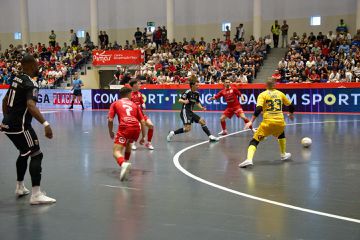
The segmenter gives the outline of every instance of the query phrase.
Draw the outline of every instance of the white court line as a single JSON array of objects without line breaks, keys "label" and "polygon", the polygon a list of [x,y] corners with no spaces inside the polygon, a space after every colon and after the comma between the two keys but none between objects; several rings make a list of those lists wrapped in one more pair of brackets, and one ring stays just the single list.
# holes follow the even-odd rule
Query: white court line
[{"label": "white court line", "polygon": [[101,186],[112,188],[122,189],[126,189],[131,190],[140,191],[141,189],[127,187],[121,186],[117,186],[109,185],[101,184]]},{"label": "white court line", "polygon": [[[211,182],[194,175],[182,167],[179,161],[180,156],[185,152],[193,148],[209,143],[209,141],[205,141],[194,145],[188,146],[190,147],[185,148],[178,152],[176,154],[173,158],[173,162],[177,169],[181,171],[182,173],[195,180],[215,188],[240,196],[263,202],[274,205],[299,211],[305,212],[313,214],[327,217],[360,224],[360,219],[356,219],[337,215],[327,213],[309,209],[283,203],[263,198],[258,197],[231,189]],[[296,125],[315,124],[319,124],[349,122],[356,122],[360,121],[360,120],[354,120],[352,121],[327,121],[319,122],[297,123],[289,124],[286,126]],[[243,130],[235,132],[219,138],[223,138],[231,136],[237,134],[242,133],[250,130]]]}]

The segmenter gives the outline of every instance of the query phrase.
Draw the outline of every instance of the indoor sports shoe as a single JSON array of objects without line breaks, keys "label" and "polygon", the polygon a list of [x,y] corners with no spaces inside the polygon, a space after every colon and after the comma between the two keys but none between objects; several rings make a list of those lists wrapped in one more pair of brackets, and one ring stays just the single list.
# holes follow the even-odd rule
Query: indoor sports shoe
[{"label": "indoor sports shoe", "polygon": [[137,148],[136,143],[133,143],[132,146],[132,150],[137,150]]},{"label": "indoor sports shoe", "polygon": [[30,200],[30,204],[33,205],[48,204],[52,204],[56,202],[56,200],[52,198],[48,197],[47,197],[45,192],[40,192],[36,194],[32,194]]},{"label": "indoor sports shoe", "polygon": [[120,181],[124,181],[126,179],[131,167],[131,163],[128,162],[124,162],[121,167],[120,177]]},{"label": "indoor sports shoe", "polygon": [[174,131],[170,131],[167,137],[167,141],[170,142],[175,135]]},{"label": "indoor sports shoe", "polygon": [[20,186],[22,187],[17,187],[15,191],[16,197],[20,198],[21,197],[29,194],[31,192],[24,186]]},{"label": "indoor sports shoe", "polygon": [[145,144],[145,147],[149,149],[150,150],[154,150],[154,148],[150,142],[149,142]]},{"label": "indoor sports shoe", "polygon": [[241,163],[239,165],[240,168],[244,168],[253,166],[253,161],[251,160],[246,160]]},{"label": "indoor sports shoe", "polygon": [[292,153],[284,153],[286,154],[281,154],[281,160],[283,161],[290,160],[292,155],[290,154]]},{"label": "indoor sports shoe", "polygon": [[219,138],[212,135],[209,136],[209,141],[211,142],[215,142],[219,141]]},{"label": "indoor sports shoe", "polygon": [[251,129],[253,133],[256,133],[257,129],[255,128],[253,128]]},{"label": "indoor sports shoe", "polygon": [[228,134],[227,130],[222,130],[222,131],[217,134],[219,135],[223,135],[223,136]]}]

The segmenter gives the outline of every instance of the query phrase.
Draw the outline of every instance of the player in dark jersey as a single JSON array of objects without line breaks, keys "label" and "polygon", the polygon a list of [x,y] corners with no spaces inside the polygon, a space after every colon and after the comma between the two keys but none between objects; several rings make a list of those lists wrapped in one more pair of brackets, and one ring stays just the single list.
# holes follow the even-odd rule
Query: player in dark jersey
[{"label": "player in dark jersey", "polygon": [[17,184],[15,194],[19,197],[29,194],[31,192],[24,186],[24,178],[27,168],[29,156],[31,159],[29,169],[32,182],[32,194],[30,200],[30,204],[47,204],[56,203],[55,199],[46,196],[46,194],[40,190],[41,174],[42,169],[41,165],[43,157],[39,144],[39,141],[35,132],[31,125],[33,117],[45,127],[45,136],[50,139],[53,137],[52,130],[49,124],[44,118],[36,106],[38,95],[38,83],[33,78],[38,76],[38,63],[32,55],[27,55],[22,58],[21,64],[23,72],[14,79],[2,103],[2,108],[4,116],[0,129],[8,136],[20,153],[16,162],[17,174]]},{"label": "player in dark jersey", "polygon": [[179,129],[175,131],[170,131],[167,137],[167,141],[171,141],[174,135],[180,134],[191,131],[191,125],[193,122],[201,124],[203,130],[208,136],[210,141],[218,141],[219,139],[211,134],[206,124],[205,120],[193,112],[195,104],[202,110],[206,110],[206,108],[201,105],[199,98],[199,93],[198,91],[199,85],[197,81],[190,81],[190,89],[185,92],[179,100],[179,102],[183,104],[180,114],[181,120],[183,121],[184,127]]},{"label": "player in dark jersey", "polygon": [[[128,162],[130,158],[132,147],[132,143],[138,140],[140,133],[143,128],[141,129],[140,125],[145,123],[144,117],[140,108],[135,103],[130,100],[132,89],[124,87],[120,91],[120,95],[121,99],[111,104],[108,116],[108,128],[110,137],[114,139],[113,154],[114,157],[121,168],[120,176],[120,180],[123,181],[126,177],[131,166],[131,163]],[[115,116],[119,117],[118,118],[119,125],[117,134],[115,135],[113,131],[113,121]]]}]

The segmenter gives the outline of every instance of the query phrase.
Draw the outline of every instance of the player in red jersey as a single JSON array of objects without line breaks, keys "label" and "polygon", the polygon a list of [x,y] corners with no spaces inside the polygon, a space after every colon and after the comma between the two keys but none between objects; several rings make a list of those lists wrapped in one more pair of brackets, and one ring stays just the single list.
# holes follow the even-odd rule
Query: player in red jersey
[{"label": "player in red jersey", "polygon": [[215,100],[224,97],[224,98],[227,103],[227,107],[224,112],[220,119],[222,130],[219,134],[220,135],[227,135],[228,133],[226,127],[226,118],[227,118],[231,119],[235,113],[238,118],[242,118],[245,123],[249,122],[249,120],[245,115],[243,110],[237,97],[241,97],[241,94],[239,90],[231,87],[231,81],[227,78],[224,83],[224,89],[218,93],[213,97],[209,98],[209,101]]},{"label": "player in red jersey", "polygon": [[[139,82],[136,80],[134,80],[129,83],[132,89],[131,98],[131,99],[141,110],[146,108],[141,92],[139,92],[140,86]],[[144,114],[145,125],[148,129],[147,136],[147,143],[144,145],[150,150],[154,150],[154,148],[151,142],[153,137],[154,130],[154,126],[150,118]],[[132,149],[135,150],[137,149],[135,141],[133,145],[132,144]],[[144,143],[143,139],[140,143],[142,146]]]},{"label": "player in red jersey", "polygon": [[[114,139],[113,154],[114,157],[121,168],[120,179],[122,181],[126,178],[132,164],[128,162],[131,154],[131,150],[132,143],[136,141],[139,137],[141,130],[140,124],[144,124],[144,117],[140,108],[134,103],[130,100],[132,89],[124,87],[120,91],[120,97],[121,99],[113,103],[110,107],[108,115],[108,124],[109,134],[112,139]],[[116,114],[117,115],[119,123],[118,131],[115,137],[113,130],[113,121]]]}]

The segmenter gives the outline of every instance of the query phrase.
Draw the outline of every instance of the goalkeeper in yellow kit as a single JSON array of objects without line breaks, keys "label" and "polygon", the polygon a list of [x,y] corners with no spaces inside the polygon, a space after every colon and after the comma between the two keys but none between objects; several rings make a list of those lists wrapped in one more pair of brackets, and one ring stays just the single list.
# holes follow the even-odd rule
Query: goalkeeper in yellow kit
[{"label": "goalkeeper in yellow kit", "polygon": [[275,89],[275,85],[276,83],[275,79],[269,78],[266,83],[267,90],[263,92],[258,96],[256,109],[252,118],[250,122],[245,125],[245,129],[251,127],[255,119],[263,112],[263,120],[258,128],[254,134],[253,139],[251,140],[248,148],[247,159],[243,162],[239,164],[239,167],[244,168],[253,165],[253,157],[256,151],[258,144],[266,137],[272,135],[278,138],[281,156],[281,160],[287,160],[291,158],[291,154],[286,152],[286,141],[285,134],[284,130],[286,125],[282,109],[284,105],[289,107],[289,115],[290,121],[294,119],[293,112],[294,114],[294,107],[290,100],[280,91]]}]

